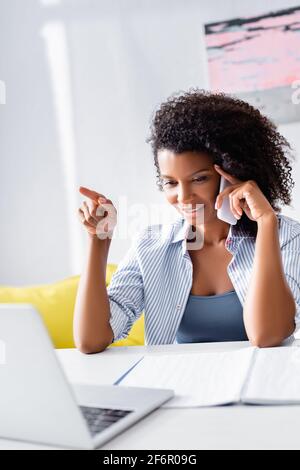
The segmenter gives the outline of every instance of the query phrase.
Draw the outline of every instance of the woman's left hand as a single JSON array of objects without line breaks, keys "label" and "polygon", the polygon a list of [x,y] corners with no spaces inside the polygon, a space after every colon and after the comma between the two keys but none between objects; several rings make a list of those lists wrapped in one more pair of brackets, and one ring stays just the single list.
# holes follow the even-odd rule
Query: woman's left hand
[{"label": "woman's left hand", "polygon": [[271,213],[275,214],[274,210],[254,180],[241,181],[227,173],[218,166],[214,165],[215,170],[232,184],[224,190],[217,196],[216,203],[217,210],[221,207],[224,197],[229,196],[230,206],[231,210],[236,218],[239,219],[244,211],[249,219],[257,222],[261,217]]}]

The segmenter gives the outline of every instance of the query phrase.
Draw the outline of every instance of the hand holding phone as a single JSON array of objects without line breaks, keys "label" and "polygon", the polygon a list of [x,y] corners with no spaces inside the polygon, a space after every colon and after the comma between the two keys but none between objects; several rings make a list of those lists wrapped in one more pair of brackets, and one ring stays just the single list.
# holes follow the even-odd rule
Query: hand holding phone
[{"label": "hand holding phone", "polygon": [[[230,208],[229,196],[227,196],[223,199],[222,206],[217,211],[217,216],[219,219],[228,223],[231,225],[235,225],[237,223],[237,219],[236,218],[233,214]],[[220,182],[219,193],[221,192],[229,186],[231,186],[231,183],[222,176],[221,175]]]}]

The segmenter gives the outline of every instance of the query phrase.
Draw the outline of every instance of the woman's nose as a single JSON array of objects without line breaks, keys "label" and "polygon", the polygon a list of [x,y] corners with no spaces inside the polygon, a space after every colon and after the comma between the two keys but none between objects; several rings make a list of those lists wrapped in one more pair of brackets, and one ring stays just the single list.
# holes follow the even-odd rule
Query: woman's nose
[{"label": "woman's nose", "polygon": [[186,205],[190,203],[192,203],[192,199],[193,199],[191,192],[187,186],[178,186],[178,188],[177,199],[179,204]]}]

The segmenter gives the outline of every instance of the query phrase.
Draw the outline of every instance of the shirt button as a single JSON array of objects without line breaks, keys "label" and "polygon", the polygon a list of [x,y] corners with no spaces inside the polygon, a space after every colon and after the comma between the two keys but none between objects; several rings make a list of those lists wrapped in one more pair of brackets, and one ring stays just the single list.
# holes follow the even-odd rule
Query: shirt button
[{"label": "shirt button", "polygon": [[181,307],[181,305],[179,304],[175,307],[178,309],[182,308]]}]

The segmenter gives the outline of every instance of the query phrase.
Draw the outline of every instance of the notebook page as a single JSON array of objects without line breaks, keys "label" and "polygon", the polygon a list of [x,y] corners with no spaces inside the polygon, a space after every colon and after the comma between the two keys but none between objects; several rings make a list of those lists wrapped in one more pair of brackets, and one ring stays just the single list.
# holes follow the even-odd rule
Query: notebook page
[{"label": "notebook page", "polygon": [[300,347],[289,347],[259,348],[255,354],[253,367],[248,379],[242,398],[242,402],[256,404],[292,404],[296,403],[300,404]]},{"label": "notebook page", "polygon": [[233,403],[240,400],[240,393],[248,372],[255,347],[251,347],[227,352],[189,353],[181,354],[177,353],[157,355],[148,355],[121,381],[120,386],[134,386],[154,388],[169,388],[174,390],[176,396],[161,407],[166,408],[212,406]]}]

